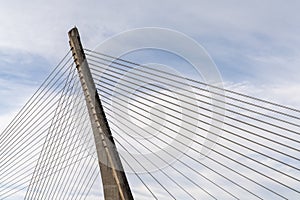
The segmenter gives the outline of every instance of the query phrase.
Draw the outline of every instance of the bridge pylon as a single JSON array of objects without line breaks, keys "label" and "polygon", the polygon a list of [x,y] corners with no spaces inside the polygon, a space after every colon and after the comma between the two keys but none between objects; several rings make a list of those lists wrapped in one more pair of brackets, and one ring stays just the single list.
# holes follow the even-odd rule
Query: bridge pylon
[{"label": "bridge pylon", "polygon": [[104,111],[89,68],[79,35],[78,29],[75,27],[68,32],[69,40],[79,77],[84,94],[92,127],[96,147],[99,166],[100,168],[105,200],[133,200],[133,198],[126,176],[110,130]]}]

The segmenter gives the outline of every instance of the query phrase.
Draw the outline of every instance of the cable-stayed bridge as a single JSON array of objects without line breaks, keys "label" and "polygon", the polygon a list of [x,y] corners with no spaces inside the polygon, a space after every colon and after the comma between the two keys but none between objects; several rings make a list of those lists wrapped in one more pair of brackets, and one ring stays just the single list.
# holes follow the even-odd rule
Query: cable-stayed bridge
[{"label": "cable-stayed bridge", "polygon": [[240,93],[186,77],[182,77],[168,71],[122,59],[96,51],[82,48],[77,29],[72,29],[69,33],[71,49],[14,118],[0,136],[0,199],[161,199],[300,199],[300,110]]}]

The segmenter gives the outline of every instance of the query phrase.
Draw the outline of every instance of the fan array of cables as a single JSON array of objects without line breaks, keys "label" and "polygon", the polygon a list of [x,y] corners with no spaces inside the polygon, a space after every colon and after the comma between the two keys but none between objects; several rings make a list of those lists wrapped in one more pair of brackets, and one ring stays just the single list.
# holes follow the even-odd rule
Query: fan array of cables
[{"label": "fan array of cables", "polygon": [[90,68],[123,163],[127,172],[133,193],[139,194],[137,199],[260,199],[298,199],[300,195],[300,124],[300,111],[298,110],[250,96],[175,74],[170,71],[147,65],[141,65],[137,63],[90,50],[85,49]]},{"label": "fan array of cables", "polygon": [[47,78],[44,82],[7,127],[0,135],[0,199],[85,199],[99,175],[99,169],[97,164],[94,143],[87,111],[82,90],[71,53],[69,52]]},{"label": "fan array of cables", "polygon": [[[300,111],[295,109],[234,91],[175,74],[167,70],[140,64],[90,50],[85,48],[87,60],[98,92],[132,192],[135,199],[300,199]],[[103,197],[101,180],[93,133],[84,95],[72,56],[70,51],[63,59],[0,135],[0,199],[93,199]]]}]

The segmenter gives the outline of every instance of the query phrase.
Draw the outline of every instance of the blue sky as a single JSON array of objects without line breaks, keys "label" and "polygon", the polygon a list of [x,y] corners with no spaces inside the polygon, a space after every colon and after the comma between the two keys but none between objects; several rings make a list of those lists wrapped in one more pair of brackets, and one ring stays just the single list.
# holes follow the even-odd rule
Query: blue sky
[{"label": "blue sky", "polygon": [[85,47],[92,49],[104,40],[123,31],[144,27],[155,27],[170,28],[188,35],[202,45],[210,55],[218,68],[226,86],[256,96],[300,108],[300,83],[299,79],[300,75],[300,2],[295,0],[287,1],[280,0],[268,1],[251,0],[245,1],[232,0],[226,1],[204,1],[200,0],[188,1],[113,1],[91,0],[82,1],[78,0],[54,0],[50,2],[34,0],[23,1],[19,0],[1,2],[0,14],[0,131],[4,129],[13,116],[33,93],[47,75],[61,59],[69,49],[67,33],[75,24],[79,29]]},{"label": "blue sky", "polygon": [[[299,83],[298,79],[299,75],[300,53],[299,23],[300,19],[298,12],[300,6],[298,1],[244,1],[189,1],[184,3],[179,1],[149,2],[133,1],[129,2],[113,1],[109,2],[93,0],[85,1],[53,1],[49,3],[31,0],[26,2],[14,0],[1,4],[0,50],[1,68],[0,78],[3,82],[0,88],[2,99],[6,98],[4,90],[11,81],[16,84],[21,82],[23,86],[37,86],[68,49],[67,31],[75,25],[79,27],[84,45],[89,48],[93,48],[107,38],[122,31],[143,27],[162,27],[177,30],[191,37],[201,44],[209,53],[220,71],[223,78],[226,82],[251,84],[255,86],[269,88],[271,98],[283,91],[289,94],[294,94],[298,87]],[[293,104],[300,98],[295,97],[286,103]],[[12,93],[17,93],[18,89],[17,85],[14,89],[10,87]]]}]

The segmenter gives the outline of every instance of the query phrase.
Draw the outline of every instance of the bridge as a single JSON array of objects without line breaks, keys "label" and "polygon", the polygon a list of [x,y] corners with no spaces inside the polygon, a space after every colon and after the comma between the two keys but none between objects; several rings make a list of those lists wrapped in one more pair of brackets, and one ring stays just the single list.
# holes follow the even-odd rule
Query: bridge
[{"label": "bridge", "polygon": [[81,44],[78,30],[75,28],[69,31],[70,49],[42,84],[0,135],[0,199],[103,199],[108,200],[123,199],[253,199],[300,199],[300,110],[221,87],[187,77],[182,77],[168,71],[145,65],[141,65],[135,61],[123,59],[85,48]]}]

